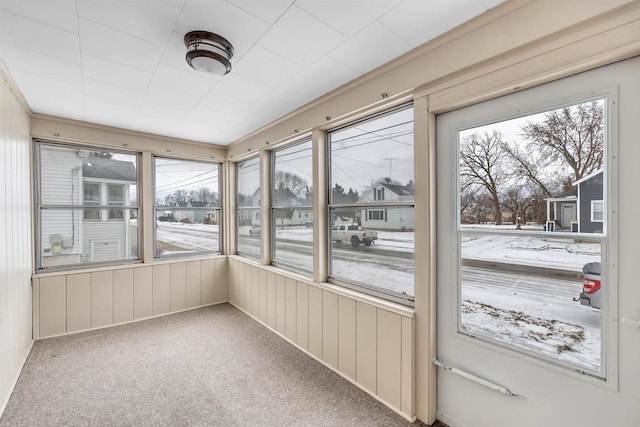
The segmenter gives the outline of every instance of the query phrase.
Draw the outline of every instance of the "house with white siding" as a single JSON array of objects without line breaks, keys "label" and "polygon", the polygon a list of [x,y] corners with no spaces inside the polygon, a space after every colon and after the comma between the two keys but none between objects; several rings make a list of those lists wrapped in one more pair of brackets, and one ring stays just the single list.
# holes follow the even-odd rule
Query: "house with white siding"
[{"label": "house with white siding", "polygon": [[[414,211],[413,207],[390,207],[372,206],[372,208],[361,209],[361,223],[362,227],[367,228],[385,230],[408,231],[414,229]],[[370,188],[364,191],[358,202],[362,203],[393,202],[404,202],[413,201],[414,197],[414,190],[413,186],[392,184],[388,182],[378,182]]]},{"label": "house with white siding", "polygon": [[83,150],[61,150],[46,145],[40,159],[42,170],[47,172],[47,179],[41,182],[42,200],[48,204],[72,206],[95,204],[96,208],[47,210],[42,214],[47,216],[47,221],[43,222],[41,246],[43,250],[43,266],[49,266],[78,263],[109,261],[126,258],[137,251],[137,224],[131,221],[131,211],[125,207],[130,205],[132,187],[136,185],[137,172],[133,162],[93,156]]}]

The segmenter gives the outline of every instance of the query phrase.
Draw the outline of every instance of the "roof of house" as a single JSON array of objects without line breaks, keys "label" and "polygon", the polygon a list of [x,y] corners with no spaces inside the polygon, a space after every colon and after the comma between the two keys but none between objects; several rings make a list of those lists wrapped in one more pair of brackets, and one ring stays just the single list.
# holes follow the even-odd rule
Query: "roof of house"
[{"label": "roof of house", "polygon": [[192,207],[196,208],[203,207],[207,207],[209,206],[209,202],[203,201],[191,201],[190,203]]},{"label": "roof of house", "polygon": [[284,205],[282,204],[291,205],[290,200],[297,200],[297,196],[291,191],[287,188],[278,188],[273,191],[272,197],[275,205]]},{"label": "roof of house", "polygon": [[122,181],[135,182],[137,181],[137,170],[132,162],[96,157],[91,157],[84,161],[82,166],[83,176],[84,177]]},{"label": "roof of house", "polygon": [[400,196],[407,196],[414,195],[414,187],[412,186],[400,185],[385,183],[379,183]]},{"label": "roof of house", "polygon": [[603,169],[601,168],[582,178],[572,183],[573,186],[576,186],[591,179],[596,176],[602,173],[603,173]]},{"label": "roof of house", "polygon": [[568,201],[577,200],[577,188],[575,188],[552,197],[546,198],[543,200],[550,201]]}]

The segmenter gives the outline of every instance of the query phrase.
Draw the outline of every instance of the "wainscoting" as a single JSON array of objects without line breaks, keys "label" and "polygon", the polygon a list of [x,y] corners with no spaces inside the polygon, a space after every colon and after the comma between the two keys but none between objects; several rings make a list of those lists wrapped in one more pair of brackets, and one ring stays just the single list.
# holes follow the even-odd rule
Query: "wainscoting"
[{"label": "wainscoting", "polygon": [[143,264],[60,273],[50,273],[33,276],[33,324],[34,338],[42,338],[104,327],[224,302],[228,300],[227,267],[227,258],[222,256],[214,258],[164,261],[151,265]]},{"label": "wainscoting", "polygon": [[372,395],[408,419],[413,420],[415,416],[414,372],[414,317],[413,310],[397,305],[366,297],[330,284],[319,284],[281,270],[255,264],[241,257],[231,256],[229,260],[229,302]]}]

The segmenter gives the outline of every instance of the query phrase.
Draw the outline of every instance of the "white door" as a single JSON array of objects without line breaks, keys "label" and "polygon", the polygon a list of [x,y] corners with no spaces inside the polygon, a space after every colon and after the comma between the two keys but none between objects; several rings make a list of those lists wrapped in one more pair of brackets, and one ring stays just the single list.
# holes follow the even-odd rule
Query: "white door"
[{"label": "white door", "polygon": [[[636,183],[640,182],[640,119],[640,59],[636,58],[438,116],[437,121],[437,360],[437,418],[452,426],[581,426],[640,426],[640,322],[640,293],[637,248],[640,237],[640,205]],[[573,182],[603,167],[605,212],[602,233],[545,232],[542,224],[527,223],[518,228],[512,221],[515,205],[529,212],[543,212],[546,197],[556,197],[571,188]],[[582,293],[583,267],[588,263],[601,263],[601,274],[589,277],[591,289],[601,293],[602,310],[572,300]],[[581,167],[570,164],[578,158]]]},{"label": "white door", "polygon": [[571,222],[577,220],[576,213],[576,205],[572,203],[570,204],[562,204],[562,214],[561,227],[569,229],[571,228]]}]

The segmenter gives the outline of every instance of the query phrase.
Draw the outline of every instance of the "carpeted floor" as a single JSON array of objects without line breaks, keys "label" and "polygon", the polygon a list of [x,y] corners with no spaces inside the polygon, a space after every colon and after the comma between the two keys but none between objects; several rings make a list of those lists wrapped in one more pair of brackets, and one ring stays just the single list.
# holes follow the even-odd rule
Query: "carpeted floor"
[{"label": "carpeted floor", "polygon": [[[0,421],[0,426],[336,426],[407,426],[411,424],[367,394],[230,305],[223,304],[120,326],[36,342]],[[419,421],[412,426],[425,426]]]}]

